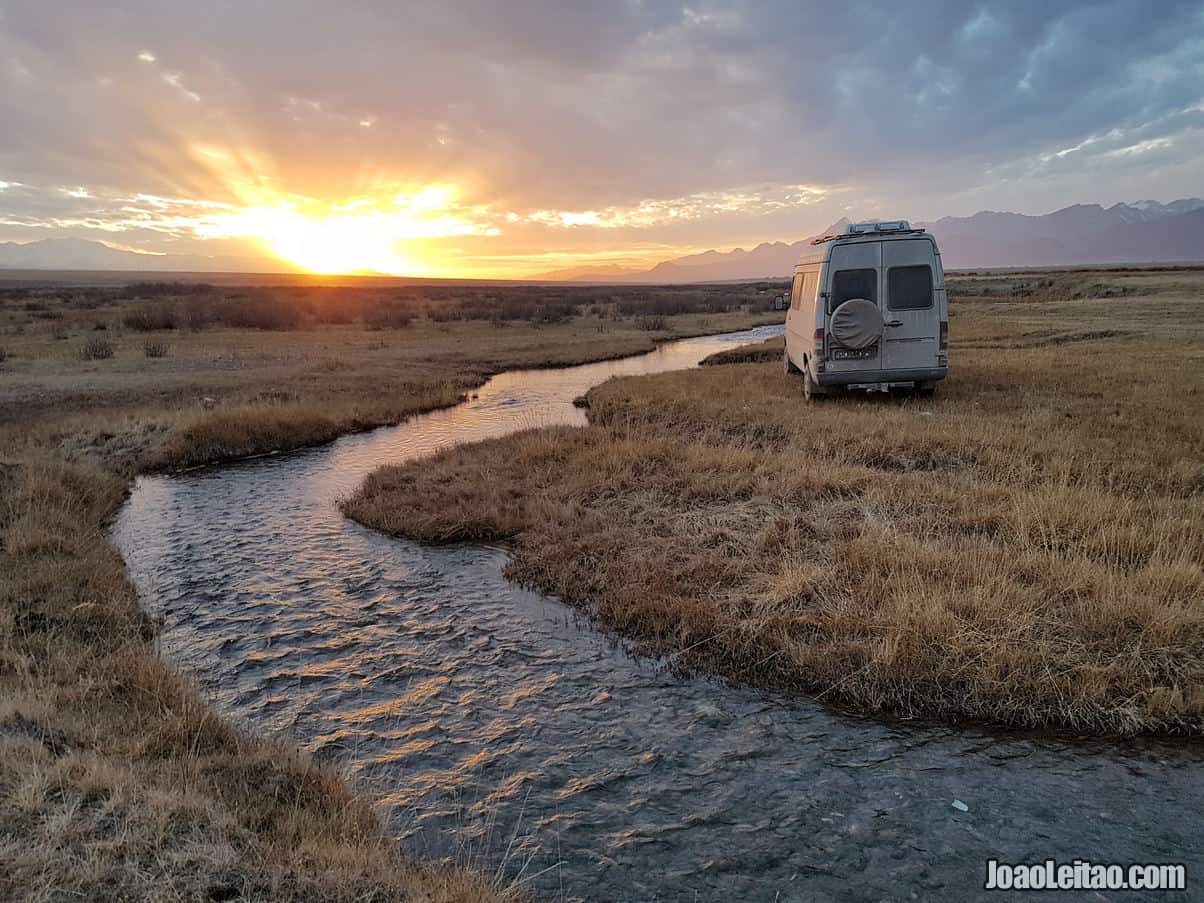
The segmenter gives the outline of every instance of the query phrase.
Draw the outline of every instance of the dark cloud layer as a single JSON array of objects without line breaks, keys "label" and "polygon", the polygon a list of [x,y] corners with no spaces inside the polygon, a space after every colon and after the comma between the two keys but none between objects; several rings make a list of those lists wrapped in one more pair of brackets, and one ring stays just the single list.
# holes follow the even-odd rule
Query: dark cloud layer
[{"label": "dark cloud layer", "polygon": [[[766,186],[817,185],[831,192],[823,202],[793,210],[749,207],[623,231],[630,241],[656,227],[658,241],[710,242],[795,233],[844,207],[906,209],[919,217],[992,205],[1039,211],[1057,203],[1199,193],[1204,126],[1204,5],[1199,2],[917,2],[670,4],[629,0],[620,3],[362,2],[61,2],[0,0],[0,179],[48,190],[81,185],[96,194],[138,194],[233,202],[231,174],[283,191],[335,198],[368,194],[384,183],[461,185],[464,202],[525,216],[540,211],[596,211]],[[12,221],[52,202],[8,190],[0,194],[0,217]],[[546,242],[547,222],[522,219],[509,233]],[[578,225],[576,244],[603,244],[608,238]],[[200,152],[212,146],[226,151],[219,161]]]}]

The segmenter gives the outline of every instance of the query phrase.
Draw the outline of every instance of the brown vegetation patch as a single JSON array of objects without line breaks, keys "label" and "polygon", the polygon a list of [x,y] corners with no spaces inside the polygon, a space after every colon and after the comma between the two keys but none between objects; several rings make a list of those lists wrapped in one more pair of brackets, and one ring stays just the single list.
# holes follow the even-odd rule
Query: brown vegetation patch
[{"label": "brown vegetation patch", "polygon": [[783,356],[784,346],[784,339],[780,337],[775,337],[758,344],[752,344],[714,353],[705,358],[699,363],[703,366],[710,366],[745,363],[781,362]]}]

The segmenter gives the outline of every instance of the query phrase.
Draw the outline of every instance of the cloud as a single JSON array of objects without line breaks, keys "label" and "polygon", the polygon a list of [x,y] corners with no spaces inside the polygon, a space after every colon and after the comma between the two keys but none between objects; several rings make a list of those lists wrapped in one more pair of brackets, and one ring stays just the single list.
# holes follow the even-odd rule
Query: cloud
[{"label": "cloud", "polygon": [[665,242],[730,244],[760,237],[792,237],[822,227],[852,201],[921,219],[977,202],[1035,211],[1078,200],[1120,200],[1107,192],[1190,194],[1198,174],[1204,76],[1204,7],[1200,2],[1119,0],[967,4],[945,0],[829,4],[820,15],[793,2],[576,4],[557,2],[356,2],[331,10],[318,0],[230,5],[111,2],[9,0],[0,19],[0,179],[40,187],[1,195],[5,221],[46,219],[55,186],[78,186],[94,195],[93,205],[56,219],[79,224],[140,222],[143,233],[163,226],[165,218],[113,212],[96,199],[149,195],[255,207],[268,198],[319,198],[335,203],[438,184],[457,185],[460,203],[498,234],[469,236],[532,254],[541,240],[595,254],[603,242],[639,243],[652,233]]},{"label": "cloud", "polygon": [[[734,214],[761,215],[783,210],[795,210],[808,205],[818,203],[839,189],[821,186],[801,185],[779,185],[723,191],[703,192],[675,199],[646,199],[634,205],[623,207],[610,206],[599,210],[573,211],[538,210],[524,217],[527,221],[553,226],[573,227],[586,226],[608,229],[634,228],[645,229],[676,223]],[[514,214],[510,221],[525,219]]]}]

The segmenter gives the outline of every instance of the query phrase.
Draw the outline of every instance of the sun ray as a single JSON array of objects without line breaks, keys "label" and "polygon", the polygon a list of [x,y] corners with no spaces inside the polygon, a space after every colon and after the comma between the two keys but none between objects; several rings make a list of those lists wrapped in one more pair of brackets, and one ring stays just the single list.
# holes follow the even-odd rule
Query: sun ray
[{"label": "sun ray", "polygon": [[212,211],[196,224],[195,233],[202,238],[242,238],[256,241],[278,258],[310,272],[321,274],[375,273],[393,275],[429,275],[432,269],[423,258],[421,245],[432,240],[460,236],[497,234],[497,228],[486,209],[458,204],[458,187],[447,184],[404,185],[386,184],[373,186],[371,192],[327,201],[277,190],[269,168],[255,155],[239,149],[199,146],[192,149],[236,201],[226,209]]}]

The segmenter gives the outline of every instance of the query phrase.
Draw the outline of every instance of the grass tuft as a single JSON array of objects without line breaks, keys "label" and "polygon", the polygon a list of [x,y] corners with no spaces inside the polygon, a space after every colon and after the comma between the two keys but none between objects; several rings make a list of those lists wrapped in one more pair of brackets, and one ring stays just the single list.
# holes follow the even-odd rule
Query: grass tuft
[{"label": "grass tuft", "polygon": [[114,347],[111,342],[100,338],[90,338],[80,349],[80,358],[85,361],[107,360],[113,357],[115,352]]}]

